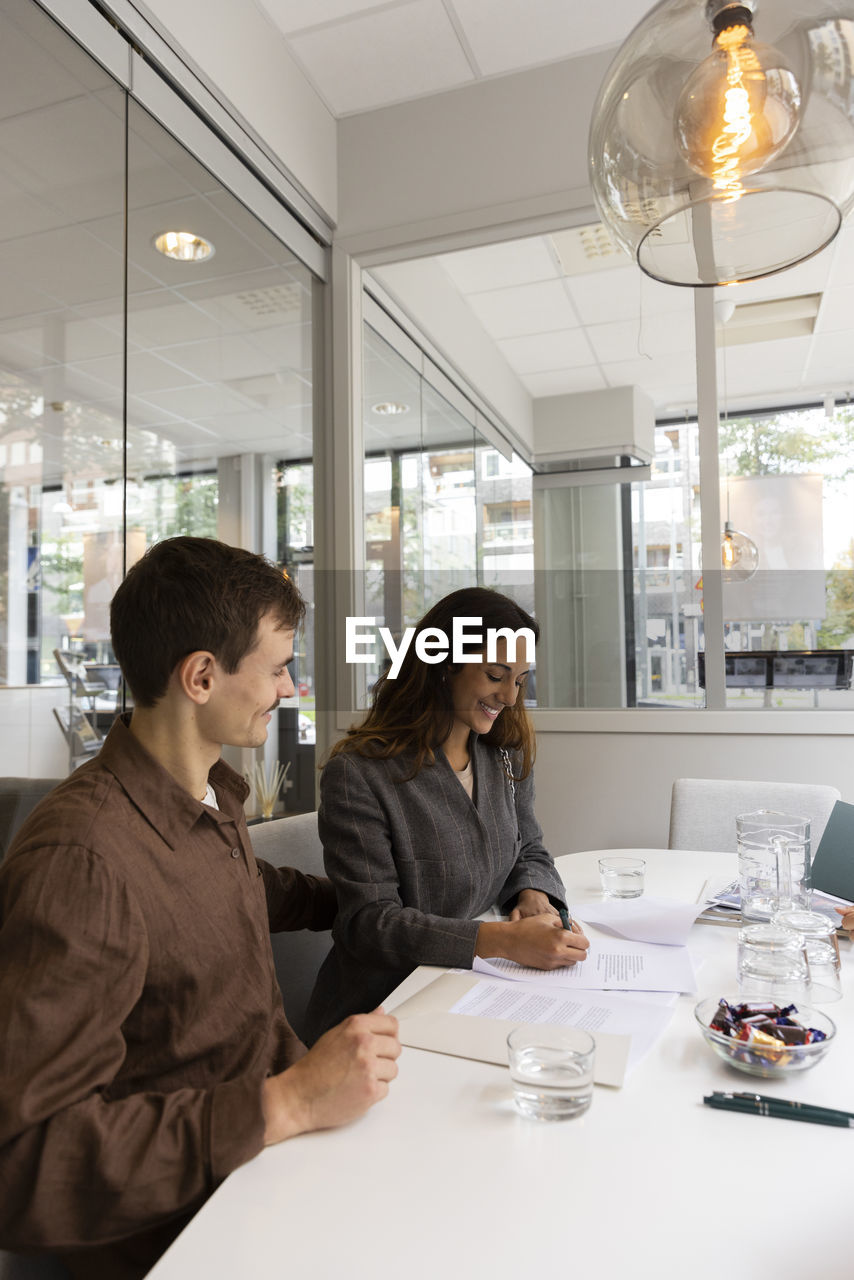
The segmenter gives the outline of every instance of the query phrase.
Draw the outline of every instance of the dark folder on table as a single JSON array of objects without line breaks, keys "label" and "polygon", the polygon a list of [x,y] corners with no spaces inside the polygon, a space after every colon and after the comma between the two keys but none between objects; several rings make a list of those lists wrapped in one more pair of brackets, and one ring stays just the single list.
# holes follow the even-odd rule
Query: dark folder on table
[{"label": "dark folder on table", "polygon": [[854,902],[854,805],[837,800],[816,850],[812,868],[812,884],[814,889],[849,902]]}]

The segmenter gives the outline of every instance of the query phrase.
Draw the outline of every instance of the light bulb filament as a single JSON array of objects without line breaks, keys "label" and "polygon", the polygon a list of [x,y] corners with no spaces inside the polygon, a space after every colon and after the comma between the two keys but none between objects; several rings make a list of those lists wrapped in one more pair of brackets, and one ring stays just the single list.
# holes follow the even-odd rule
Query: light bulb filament
[{"label": "light bulb filament", "polygon": [[712,144],[714,188],[727,192],[727,200],[737,200],[743,193],[740,165],[740,149],[750,137],[753,127],[749,95],[744,83],[744,73],[758,70],[757,60],[750,49],[745,47],[745,42],[751,33],[746,25],[738,25],[722,30],[716,41],[727,56],[727,66],[723,129]]}]

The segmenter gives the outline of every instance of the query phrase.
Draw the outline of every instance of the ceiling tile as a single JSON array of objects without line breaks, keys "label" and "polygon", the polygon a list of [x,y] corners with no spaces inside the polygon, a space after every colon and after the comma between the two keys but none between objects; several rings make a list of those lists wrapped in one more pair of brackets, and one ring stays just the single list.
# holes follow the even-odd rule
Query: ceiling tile
[{"label": "ceiling tile", "polygon": [[496,75],[589,52],[621,41],[650,7],[648,0],[600,0],[595,4],[569,3],[565,0],[453,0],[462,30],[483,75]]},{"label": "ceiling tile", "polygon": [[441,91],[473,81],[474,75],[441,0],[413,0],[407,5],[375,12],[295,37],[290,43],[295,54],[335,115],[349,114]]},{"label": "ceiling tile", "polygon": [[598,324],[637,317],[639,313],[645,317],[674,313],[679,313],[686,317],[693,317],[693,294],[691,290],[666,285],[652,279],[629,263],[622,269],[570,277],[566,281],[567,288],[576,306],[580,320],[586,324]]},{"label": "ceiling tile", "polygon": [[725,371],[722,363],[719,369],[719,405],[721,413],[727,412],[730,406],[736,407],[741,396],[767,396],[768,404],[781,403],[781,371],[785,371],[785,387],[794,391],[801,387],[813,340],[809,337],[799,337],[733,347],[726,350]]},{"label": "ceiling tile", "polygon": [[500,341],[498,345],[513,369],[522,374],[568,369],[593,363],[593,358],[585,333],[581,328],[559,332],[507,339]]},{"label": "ceiling tile", "polygon": [[604,363],[616,361],[681,355],[690,360],[694,360],[694,341],[693,326],[687,325],[680,314],[589,326],[586,331],[597,359]]},{"label": "ceiling tile", "polygon": [[307,28],[360,14],[380,6],[377,0],[256,0],[260,7],[265,11],[283,33],[288,34]]},{"label": "ceiling tile", "polygon": [[578,318],[562,283],[558,281],[549,281],[469,295],[468,302],[488,333],[495,339],[578,327]]},{"label": "ceiling tile", "polygon": [[559,273],[554,259],[542,238],[528,238],[440,256],[436,259],[463,294],[467,294],[539,281],[558,279]]},{"label": "ceiling tile", "polygon": [[[850,333],[854,311],[854,283],[838,288],[834,288],[823,295],[815,327],[815,333],[822,334],[843,330]],[[854,341],[850,347],[852,362],[852,373],[854,373]]]},{"label": "ceiling tile", "polygon": [[832,284],[841,285],[854,283],[854,223],[848,222],[834,243],[835,254],[834,258]]}]

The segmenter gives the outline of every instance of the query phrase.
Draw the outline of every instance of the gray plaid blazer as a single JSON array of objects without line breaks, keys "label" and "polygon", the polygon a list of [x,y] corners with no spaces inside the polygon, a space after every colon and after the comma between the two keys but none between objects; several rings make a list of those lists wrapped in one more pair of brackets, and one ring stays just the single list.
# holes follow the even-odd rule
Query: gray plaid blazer
[{"label": "gray plaid blazer", "polygon": [[336,889],[339,910],[333,927],[333,947],[321,967],[305,1020],[309,1043],[350,1013],[372,1011],[419,963],[464,968],[472,966],[479,922],[474,918],[496,903],[508,912],[524,888],[543,890],[557,906],[565,905],[564,890],[535,817],[533,775],[511,786],[500,752],[473,734],[470,743],[475,783],[473,804],[442,752],[409,781],[403,781],[413,766],[410,755],[380,761],[351,754],[335,755],[323,769],[318,819],[326,870]]}]

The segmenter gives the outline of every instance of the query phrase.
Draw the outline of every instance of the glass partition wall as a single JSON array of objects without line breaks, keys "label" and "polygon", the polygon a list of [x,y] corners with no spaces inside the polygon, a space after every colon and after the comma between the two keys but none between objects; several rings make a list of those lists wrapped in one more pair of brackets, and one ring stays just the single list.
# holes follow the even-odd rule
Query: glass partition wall
[{"label": "glass partition wall", "polygon": [[[1,0],[4,39],[0,44],[0,279],[0,686],[4,773],[57,776],[91,753],[124,700],[109,642],[109,602],[125,571],[154,541],[181,533],[219,537],[289,563],[303,586],[311,580],[312,274],[281,241],[30,0]],[[267,755],[291,764],[290,782],[307,773],[295,757],[313,751],[310,715],[295,704],[282,710]],[[296,681],[309,701],[313,684],[311,656],[303,637]],[[313,768],[307,769],[311,792],[287,795],[289,807],[313,807]]]},{"label": "glass partition wall", "polygon": [[[639,479],[628,465],[536,475],[515,453],[509,460],[478,433],[461,394],[454,406],[419,373],[420,353],[409,335],[397,351],[368,326],[365,331],[365,466],[368,612],[397,634],[443,594],[465,584],[493,585],[518,599],[541,623],[536,679],[528,684],[529,699],[539,707],[703,709],[706,705],[705,662],[707,641],[700,509],[701,476],[698,422],[690,417],[656,424],[652,462]],[[854,410],[846,404],[725,418],[719,425],[721,540],[725,521],[752,538],[758,550],[758,568],[750,574],[714,563],[704,582],[721,577],[727,710],[851,709],[854,636]]]}]

